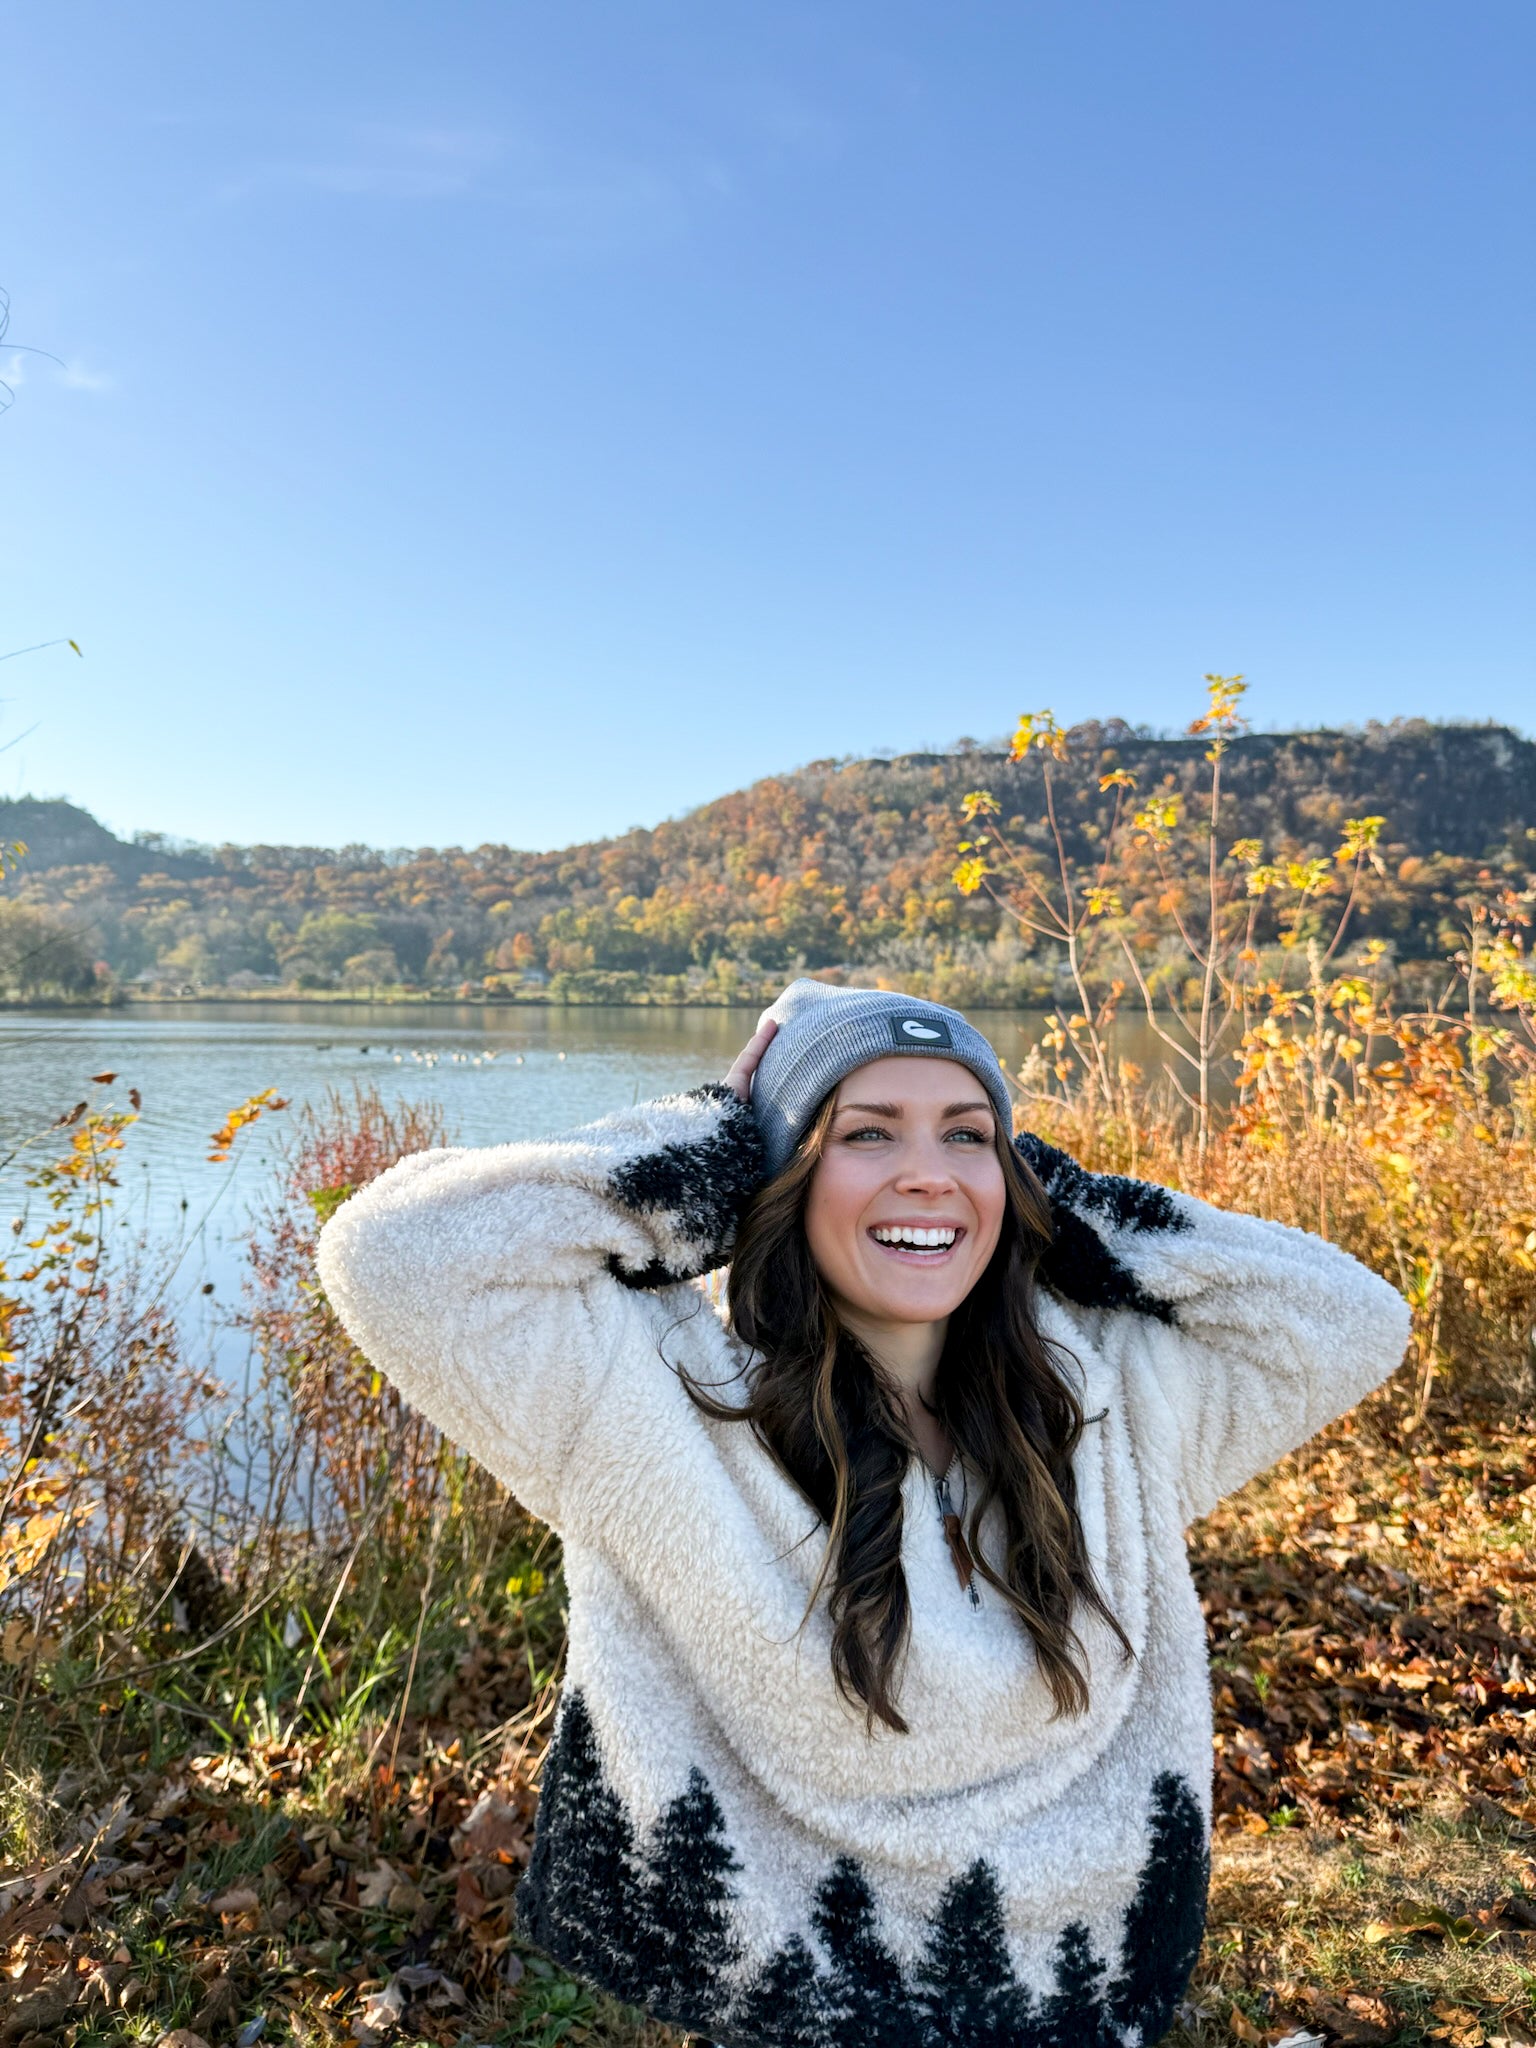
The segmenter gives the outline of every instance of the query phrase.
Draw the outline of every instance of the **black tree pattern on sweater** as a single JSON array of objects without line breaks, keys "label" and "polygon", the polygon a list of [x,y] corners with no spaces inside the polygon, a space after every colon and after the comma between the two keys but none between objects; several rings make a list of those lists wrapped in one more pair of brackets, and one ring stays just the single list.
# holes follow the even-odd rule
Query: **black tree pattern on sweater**
[{"label": "black tree pattern on sweater", "polygon": [[929,2026],[929,2038],[944,2042],[947,2048],[988,2048],[988,2044],[1024,2039],[1031,2008],[1028,1993],[1016,1981],[1007,1957],[1002,1901],[994,1872],[980,1859],[949,1883],[934,1917],[932,1940],[917,1971],[918,1999]]},{"label": "black tree pattern on sweater", "polygon": [[1117,2048],[1156,2041],[1166,2030],[1199,1952],[1210,1866],[1199,1807],[1184,1778],[1165,1771],[1152,1784],[1148,1856],[1124,1922],[1116,1974],[1077,1921],[1058,1936],[1052,1990],[1038,2005],[1011,1969],[998,1878],[980,1858],[950,1881],[931,1920],[928,1942],[910,1980],[879,1935],[875,1899],[858,1860],[839,1856],[817,1889],[809,1919],[826,1961],[794,1936],[738,1991],[731,1988],[742,1957],[733,1928],[731,1875],[739,1869],[716,1797],[697,1767],[643,1843],[605,1775],[587,1705],[578,1689],[566,1694],[545,1766],[533,1855],[517,1895],[521,1931],[561,1962],[656,2017],[706,2035],[731,2048],[958,2048]]}]

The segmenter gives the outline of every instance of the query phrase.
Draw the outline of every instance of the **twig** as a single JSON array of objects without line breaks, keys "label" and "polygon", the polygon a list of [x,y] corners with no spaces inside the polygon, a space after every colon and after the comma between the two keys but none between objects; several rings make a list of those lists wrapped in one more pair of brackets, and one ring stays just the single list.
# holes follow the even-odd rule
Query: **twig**
[{"label": "twig", "polygon": [[393,1780],[421,1646],[435,1573],[439,1545],[445,1517],[441,1510],[434,1518],[433,1534],[420,1609],[389,1759],[388,1778]]}]

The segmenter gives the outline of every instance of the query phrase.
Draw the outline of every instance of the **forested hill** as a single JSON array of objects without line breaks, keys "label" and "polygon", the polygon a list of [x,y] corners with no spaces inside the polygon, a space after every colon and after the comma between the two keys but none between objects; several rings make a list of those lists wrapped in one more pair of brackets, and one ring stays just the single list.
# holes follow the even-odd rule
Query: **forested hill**
[{"label": "forested hill", "polygon": [[[1036,1001],[1052,992],[1055,963],[1050,947],[1031,948],[985,892],[962,898],[953,884],[964,794],[989,789],[1022,844],[1050,853],[1040,755],[1018,761],[965,741],[946,753],[814,764],[761,782],[652,829],[544,854],[495,845],[418,851],[257,846],[185,847],[144,835],[125,843],[68,803],[0,802],[0,841],[25,840],[30,850],[0,897],[66,923],[120,983],[177,990],[412,987],[590,1000],[752,998],[796,967],[852,970],[962,1001]],[[1385,937],[1401,961],[1442,957],[1469,888],[1529,885],[1536,865],[1536,745],[1507,728],[1403,721],[1351,730],[1238,736],[1226,754],[1222,840],[1260,840],[1266,860],[1332,857],[1346,818],[1382,816],[1382,874],[1372,874],[1353,935]],[[1109,817],[1099,778],[1116,768],[1135,776],[1139,802],[1160,791],[1193,799],[1208,773],[1203,739],[1160,739],[1115,721],[1078,726],[1053,774],[1068,852],[1092,858]]]}]

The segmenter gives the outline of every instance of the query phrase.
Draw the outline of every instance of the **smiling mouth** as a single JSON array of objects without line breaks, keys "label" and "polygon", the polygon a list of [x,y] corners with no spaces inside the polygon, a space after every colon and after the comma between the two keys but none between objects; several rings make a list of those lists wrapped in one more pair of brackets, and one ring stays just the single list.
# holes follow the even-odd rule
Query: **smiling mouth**
[{"label": "smiling mouth", "polygon": [[885,1253],[903,1262],[924,1263],[942,1263],[955,1251],[965,1234],[964,1227],[954,1225],[932,1226],[887,1225],[871,1227],[867,1235]]}]

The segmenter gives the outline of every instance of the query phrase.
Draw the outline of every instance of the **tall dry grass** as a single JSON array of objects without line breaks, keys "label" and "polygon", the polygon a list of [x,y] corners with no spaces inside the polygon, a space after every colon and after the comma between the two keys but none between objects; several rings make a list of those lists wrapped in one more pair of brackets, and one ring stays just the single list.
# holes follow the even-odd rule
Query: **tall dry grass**
[{"label": "tall dry grass", "polygon": [[[112,1749],[174,1740],[194,1726],[230,1737],[254,1708],[241,1660],[269,1654],[276,1629],[292,1668],[277,1676],[320,1728],[346,1692],[350,1655],[339,1642],[364,1612],[394,1646],[383,1698],[418,1667],[429,1620],[449,1595],[484,1590],[504,1553],[544,1540],[500,1488],[400,1401],[348,1339],[313,1278],[313,1247],[323,1221],[341,1200],[407,1153],[445,1142],[441,1113],[432,1107],[390,1107],[364,1089],[300,1114],[282,1177],[252,1220],[244,1300],[224,1345],[246,1363],[232,1384],[186,1353],[174,1311],[172,1263],[113,1227],[113,1204],[138,1107],[79,1106],[48,1162],[26,1178],[41,1224],[22,1225],[0,1270],[0,1781],[24,1759],[76,1739],[105,1770]],[[225,1126],[225,1148],[271,1101],[257,1096]],[[281,1719],[275,1698],[261,1708],[269,1723]]]},{"label": "tall dry grass", "polygon": [[1403,1422],[1416,1427],[1437,1387],[1532,1408],[1536,1399],[1536,1086],[1529,1054],[1506,1047],[1496,1063],[1497,1091],[1468,1057],[1469,1027],[1446,1019],[1375,1020],[1370,1063],[1361,1058],[1319,1116],[1313,1088],[1290,1058],[1292,1041],[1279,1053],[1259,1026],[1252,1033],[1234,1105],[1202,1141],[1185,1105],[1165,1085],[1121,1068],[1109,1099],[1038,1049],[1022,1073],[1024,1120],[1092,1168],[1160,1181],[1221,1205],[1321,1233],[1397,1285],[1414,1310],[1413,1341],[1401,1385]]},{"label": "tall dry grass", "polygon": [[[1015,838],[986,790],[966,796],[955,886],[964,895],[985,889],[1034,944],[1059,947],[1079,1008],[1055,1016],[1021,1072],[1021,1117],[1092,1167],[1159,1180],[1218,1203],[1321,1233],[1349,1249],[1398,1286],[1414,1309],[1413,1375],[1404,1420],[1417,1427],[1439,1382],[1530,1403],[1536,1392],[1536,982],[1527,939],[1536,905],[1536,877],[1494,877],[1460,904],[1432,1008],[1403,1009],[1389,941],[1354,936],[1382,875],[1382,816],[1344,819],[1333,863],[1225,835],[1222,760],[1242,719],[1243,678],[1210,676],[1207,709],[1189,728],[1206,739],[1207,784],[1196,806],[1170,791],[1137,791],[1134,776],[1115,766],[1097,775],[1104,812],[1086,835],[1061,830],[1054,776],[1071,755],[1068,736],[1048,711],[1021,718],[1013,753],[1043,756],[1049,830],[1042,845]],[[1125,1004],[1138,1005],[1161,1056],[1149,1071],[1117,1057],[1113,1025]],[[1084,837],[1095,847],[1091,863],[1068,851]]]}]

